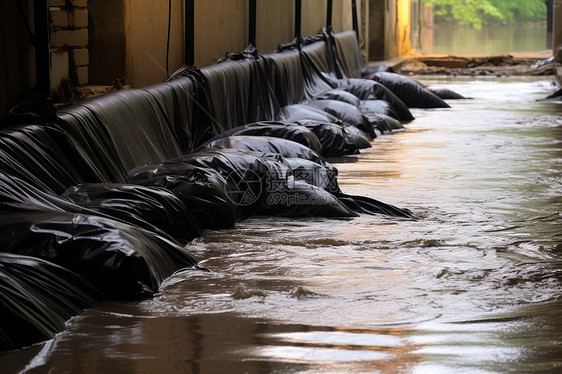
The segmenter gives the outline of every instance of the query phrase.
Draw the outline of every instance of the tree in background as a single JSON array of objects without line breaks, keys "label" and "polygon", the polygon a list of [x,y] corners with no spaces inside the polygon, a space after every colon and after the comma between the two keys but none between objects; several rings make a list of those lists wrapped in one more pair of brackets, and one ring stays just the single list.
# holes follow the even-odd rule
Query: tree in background
[{"label": "tree in background", "polygon": [[516,22],[527,21],[538,21],[546,19],[546,6],[544,0],[425,0],[425,5],[433,7],[433,13],[435,17],[435,22],[440,23],[455,23],[463,25],[469,25],[479,29],[484,24],[499,23],[508,24]]}]

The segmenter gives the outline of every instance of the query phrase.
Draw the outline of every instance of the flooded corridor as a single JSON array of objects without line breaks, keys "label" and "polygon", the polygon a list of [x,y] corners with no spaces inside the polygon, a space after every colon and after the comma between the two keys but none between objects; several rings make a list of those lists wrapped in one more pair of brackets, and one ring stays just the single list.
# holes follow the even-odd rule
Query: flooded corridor
[{"label": "flooded corridor", "polygon": [[471,99],[450,102],[451,110],[413,110],[416,119],[403,132],[377,138],[360,156],[331,160],[339,170],[339,183],[345,193],[372,197],[413,211],[417,219],[392,219],[368,216],[345,220],[257,217],[244,221],[231,230],[211,231],[187,246],[210,272],[179,272],[167,280],[156,297],[140,302],[106,302],[68,321],[68,329],[48,342],[20,351],[0,354],[2,373],[212,373],[323,373],[329,373],[554,372],[562,366],[562,300],[560,293],[562,270],[562,104],[535,101],[555,92],[549,78],[422,78],[424,84],[445,86]]}]

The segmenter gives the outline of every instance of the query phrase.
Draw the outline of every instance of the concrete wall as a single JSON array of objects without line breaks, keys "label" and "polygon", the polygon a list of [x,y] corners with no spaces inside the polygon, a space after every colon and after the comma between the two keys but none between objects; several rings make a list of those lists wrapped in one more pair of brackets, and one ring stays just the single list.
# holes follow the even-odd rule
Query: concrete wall
[{"label": "concrete wall", "polygon": [[377,60],[388,59],[403,56],[408,54],[411,48],[410,35],[410,0],[397,0],[393,1],[381,0],[369,0],[369,23],[368,27],[369,33],[369,60]]}]

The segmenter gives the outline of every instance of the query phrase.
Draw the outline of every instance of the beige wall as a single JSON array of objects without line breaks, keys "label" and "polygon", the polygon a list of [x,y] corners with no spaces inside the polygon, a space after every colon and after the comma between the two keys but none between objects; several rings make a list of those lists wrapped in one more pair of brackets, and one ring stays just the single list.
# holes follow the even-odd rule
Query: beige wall
[{"label": "beige wall", "polygon": [[243,49],[247,46],[247,26],[248,4],[248,0],[195,0],[195,25],[194,29],[195,45],[194,58],[196,66],[205,66],[209,65],[218,58],[223,56],[228,52],[237,52]]},{"label": "beige wall", "polygon": [[294,36],[294,1],[264,0],[257,0],[256,44],[260,53],[267,53],[277,49],[278,45],[292,40]]},{"label": "beige wall", "polygon": [[[166,80],[165,66],[168,10],[168,2],[163,0],[124,0],[124,8],[126,51],[126,83],[134,87],[141,87]],[[248,30],[248,0],[195,0],[194,47],[194,61],[196,66],[207,66],[227,53],[240,51],[247,46]],[[256,44],[260,53],[267,53],[277,49],[278,45],[294,39],[294,1],[284,0],[257,0]],[[173,0],[171,30],[169,65],[170,72],[174,71],[182,65],[184,50],[184,10],[181,0]],[[317,34],[325,24],[326,12],[326,0],[305,0],[302,4],[302,17],[301,32],[303,36]],[[336,32],[351,29],[351,2],[347,0],[333,0],[333,27]]]},{"label": "beige wall", "polygon": [[352,29],[352,12],[351,1],[347,0],[333,0],[332,21],[332,27],[335,32],[339,32]]},{"label": "beige wall", "polygon": [[[166,50],[168,15],[168,2],[163,0],[124,0],[126,51],[126,83],[136,87],[141,87],[166,80]],[[182,65],[183,57],[183,13],[181,0],[172,0],[172,14],[170,40],[169,68],[170,74]],[[107,59],[111,61],[111,55]]]}]

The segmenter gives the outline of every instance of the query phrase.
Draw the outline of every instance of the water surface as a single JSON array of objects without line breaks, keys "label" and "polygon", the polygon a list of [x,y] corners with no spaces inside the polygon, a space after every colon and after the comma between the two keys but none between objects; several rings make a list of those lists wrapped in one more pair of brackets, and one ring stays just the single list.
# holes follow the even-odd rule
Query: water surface
[{"label": "water surface", "polygon": [[[546,23],[525,23],[521,24],[482,26],[480,30],[469,26],[449,25],[438,25],[424,28],[421,32],[421,40],[417,35],[417,30],[414,30],[412,39],[415,47],[425,54],[441,54],[467,56],[485,56],[514,53],[543,51],[551,48],[551,44],[547,40]],[[421,43],[421,47],[417,44]]]},{"label": "water surface", "polygon": [[562,365],[562,300],[560,296],[562,241],[562,104],[535,101],[555,91],[548,78],[486,79],[434,78],[422,82],[446,86],[472,99],[451,102],[452,110],[414,110],[415,119],[404,132],[378,138],[361,156],[336,159],[341,188],[347,193],[367,195],[414,211],[416,220],[363,216],[352,220],[251,218],[231,230],[211,231],[188,247],[212,272],[180,272],[168,279],[157,297],[141,302],[106,302],[69,321],[67,330],[49,342],[20,351],[0,354],[1,372],[58,373],[204,373],[219,372],[340,373],[541,372],[556,372]]}]

